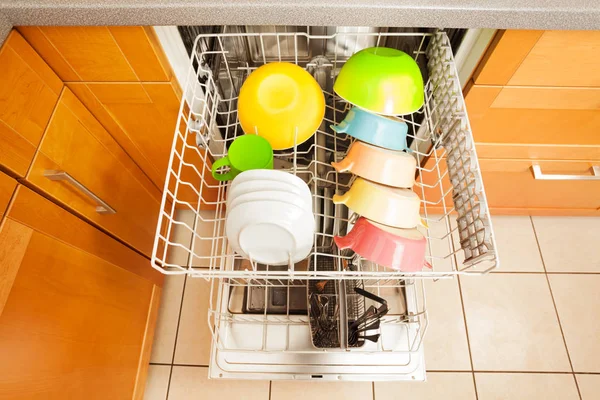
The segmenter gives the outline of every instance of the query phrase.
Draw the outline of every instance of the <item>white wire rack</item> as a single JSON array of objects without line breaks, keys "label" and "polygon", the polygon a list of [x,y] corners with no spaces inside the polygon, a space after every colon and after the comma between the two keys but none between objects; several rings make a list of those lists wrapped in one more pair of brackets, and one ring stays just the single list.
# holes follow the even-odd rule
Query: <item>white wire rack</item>
[{"label": "white wire rack", "polygon": [[[498,266],[495,242],[477,157],[450,44],[445,32],[428,33],[338,32],[331,35],[314,35],[296,32],[232,33],[199,35],[195,42],[174,137],[152,256],[152,266],[165,274],[184,274],[206,278],[227,278],[228,285],[280,285],[291,279],[330,279],[339,280],[362,279],[373,287],[404,286],[406,279],[447,277],[463,273],[484,273]],[[329,163],[343,159],[353,138],[332,131],[328,125],[340,123],[350,106],[328,89],[346,60],[355,52],[363,48],[377,45],[401,48],[408,42],[412,43],[411,53],[420,64],[426,80],[424,105],[418,112],[401,118],[408,124],[413,153],[419,164],[415,192],[421,197],[423,217],[430,226],[423,231],[429,241],[427,260],[433,268],[410,273],[377,266],[352,253],[342,252],[333,247],[333,236],[347,233],[356,217],[344,205],[332,205],[331,196],[348,190],[354,178],[349,174],[337,173]],[[309,258],[316,262],[318,256],[334,258],[334,271],[311,271],[292,264],[287,269],[259,268],[252,262],[250,268],[239,268],[240,257],[229,247],[224,230],[228,183],[212,180],[210,168],[212,161],[225,156],[229,145],[242,132],[237,116],[237,91],[249,73],[261,65],[273,61],[289,61],[304,67],[315,76],[324,89],[327,110],[325,120],[312,139],[297,148],[275,152],[275,166],[304,178],[312,192],[317,230],[314,237],[314,246]],[[172,237],[177,228],[194,236],[190,244],[182,244]],[[193,212],[193,221],[177,221],[177,214],[181,209]],[[348,262],[357,265],[356,270],[346,269]],[[174,256],[185,252],[185,257]]]}]

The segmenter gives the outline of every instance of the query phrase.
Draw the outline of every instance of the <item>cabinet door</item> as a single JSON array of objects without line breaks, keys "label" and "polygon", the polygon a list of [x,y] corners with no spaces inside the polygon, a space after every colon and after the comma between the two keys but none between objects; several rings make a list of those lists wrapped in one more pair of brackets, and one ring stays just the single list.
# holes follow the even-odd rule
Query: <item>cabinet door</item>
[{"label": "cabinet door", "polygon": [[[73,92],[94,115],[150,178],[159,189],[163,189],[172,146],[173,138],[179,112],[181,95],[179,86],[175,80],[169,83],[68,83],[67,85]],[[201,180],[204,180],[202,196],[206,203],[202,208],[214,208],[210,203],[216,201],[218,182],[211,177],[211,163],[207,156],[200,157],[194,150],[185,151],[184,161],[188,164],[182,166],[181,176],[197,188],[201,187]],[[178,198],[197,205],[198,197],[191,188],[183,187],[178,194]],[[196,147],[195,135],[189,134],[189,146]],[[197,173],[191,166],[195,166],[202,176]],[[188,115],[184,109],[184,118]],[[182,125],[186,126],[183,120]]]},{"label": "cabinet door", "polygon": [[600,87],[600,31],[588,30],[590,31],[545,31],[524,59],[509,81],[508,85],[553,86],[568,87]]},{"label": "cabinet door", "polygon": [[[578,176],[591,178],[593,174],[593,167],[600,168],[600,162],[568,161],[545,161],[480,159],[480,164],[489,206],[495,212],[502,214],[561,215],[600,215],[600,180],[578,180],[573,178]],[[536,179],[532,167],[534,163],[538,165],[543,174],[565,175],[562,180],[552,180]]]},{"label": "cabinet door", "polygon": [[[89,220],[115,235],[147,256],[151,254],[160,203],[160,193],[147,177],[73,94],[69,89],[65,87],[27,177],[29,182]],[[46,175],[50,171],[65,172],[85,188],[77,188],[72,182],[49,179]],[[116,212],[111,214],[97,212],[98,201],[85,193],[85,189],[89,191]]]},{"label": "cabinet door", "polygon": [[15,188],[16,188],[17,182],[13,179],[4,173],[0,172],[0,222],[8,205]]},{"label": "cabinet door", "polygon": [[21,36],[18,32],[12,31],[0,51],[0,165],[20,176],[25,176],[32,160],[62,89],[63,83],[41,58]]},{"label": "cabinet door", "polygon": [[180,90],[176,81],[167,83],[69,83],[68,87],[94,115],[135,161],[161,190],[164,186],[165,176],[180,104]]},{"label": "cabinet door", "polygon": [[581,160],[586,159],[600,159],[600,88],[534,88],[512,87],[494,87],[475,85],[470,88],[465,97],[469,117],[479,156],[483,158],[516,158]]},{"label": "cabinet door", "polygon": [[82,27],[43,27],[19,27],[18,29],[63,81],[95,81],[99,82],[114,81],[170,81],[172,72],[152,27],[131,26],[127,27],[88,26]]},{"label": "cabinet door", "polygon": [[473,76],[475,83],[481,85],[540,86],[563,87],[600,87],[600,55],[598,51],[600,44],[600,31],[544,31],[522,30],[509,30],[498,32]]},{"label": "cabinet door", "polygon": [[539,30],[508,30],[497,32],[473,76],[474,82],[481,85],[506,85],[520,65],[544,32]]},{"label": "cabinet door", "polygon": [[152,269],[146,259],[54,204],[21,185],[0,229],[0,269],[3,278],[0,283],[0,399],[128,399],[142,396],[156,318],[162,277]]}]

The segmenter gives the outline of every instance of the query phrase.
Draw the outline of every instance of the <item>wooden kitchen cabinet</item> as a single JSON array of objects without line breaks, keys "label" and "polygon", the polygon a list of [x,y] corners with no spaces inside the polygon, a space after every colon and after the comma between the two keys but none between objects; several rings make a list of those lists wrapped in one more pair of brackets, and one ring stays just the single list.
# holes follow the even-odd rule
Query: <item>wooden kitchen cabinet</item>
[{"label": "wooden kitchen cabinet", "polygon": [[172,71],[152,28],[139,26],[119,27],[96,26],[74,27],[69,26],[57,27],[47,27],[43,26],[29,27],[22,26],[17,29],[58,75],[64,81],[110,82],[117,81],[127,82],[138,81],[146,81],[169,82],[173,76]]},{"label": "wooden kitchen cabinet", "polygon": [[[68,88],[65,88],[43,138],[26,179],[32,185],[135,248],[147,256],[151,255],[161,198],[160,192],[134,162]],[[45,175],[50,171],[65,172],[117,212],[113,214],[97,213],[97,202],[70,181],[52,180]]]},{"label": "wooden kitchen cabinet", "polygon": [[[19,27],[18,29],[65,82],[67,86],[155,185],[159,191],[163,191],[182,96],[181,89],[171,70],[165,55],[151,27]],[[212,160],[202,158],[188,150],[183,161],[182,174],[194,187],[181,187],[178,198],[187,201],[195,208],[199,197],[193,188],[200,189],[201,174],[205,182],[202,191],[203,209],[214,208],[218,184],[211,176]],[[196,147],[194,134],[189,136],[188,145]]]},{"label": "wooden kitchen cabinet", "polygon": [[600,180],[579,180],[566,176],[559,180],[534,179],[533,164],[539,165],[543,172],[558,175],[578,175],[592,177],[592,167],[600,164],[600,31],[518,31],[509,30],[498,32],[476,70],[465,92],[466,106],[475,141],[488,203],[494,214],[557,215],[600,215]]},{"label": "wooden kitchen cabinet", "polygon": [[141,398],[143,394],[163,277],[149,266],[148,260],[26,187],[19,186],[0,230],[0,318],[0,399],[122,399]]},{"label": "wooden kitchen cabinet", "polygon": [[18,32],[12,31],[0,51],[0,164],[16,175],[25,176],[62,89],[63,85],[62,81],[21,36]]}]

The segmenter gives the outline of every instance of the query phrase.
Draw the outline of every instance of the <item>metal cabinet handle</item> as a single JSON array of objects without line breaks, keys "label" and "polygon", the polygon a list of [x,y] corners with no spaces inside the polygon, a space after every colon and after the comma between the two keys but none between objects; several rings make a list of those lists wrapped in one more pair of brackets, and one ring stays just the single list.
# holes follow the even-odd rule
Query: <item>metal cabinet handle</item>
[{"label": "metal cabinet handle", "polygon": [[544,174],[541,169],[541,166],[537,164],[533,164],[532,166],[535,180],[579,180],[600,181],[600,166],[592,166],[593,175],[579,175],[557,174]]},{"label": "metal cabinet handle", "polygon": [[108,204],[65,171],[51,170],[44,170],[44,176],[53,181],[66,181],[78,189],[91,199],[96,203],[97,203],[96,212],[100,214],[116,214],[117,211],[108,205]]}]

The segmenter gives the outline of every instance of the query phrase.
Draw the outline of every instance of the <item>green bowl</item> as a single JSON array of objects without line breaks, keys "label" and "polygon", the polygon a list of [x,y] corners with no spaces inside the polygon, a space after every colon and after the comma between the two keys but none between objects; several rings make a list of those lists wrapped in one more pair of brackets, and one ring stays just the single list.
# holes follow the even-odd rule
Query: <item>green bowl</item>
[{"label": "green bowl", "polygon": [[418,65],[412,57],[400,50],[382,47],[372,47],[357,52],[347,61],[340,71],[334,85],[334,91],[342,98],[352,104],[368,111],[384,115],[403,115],[412,113],[420,109],[424,102],[424,86],[423,79]]}]

